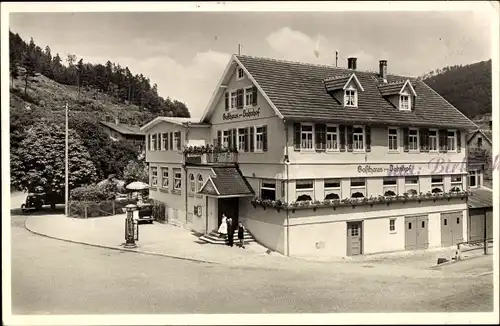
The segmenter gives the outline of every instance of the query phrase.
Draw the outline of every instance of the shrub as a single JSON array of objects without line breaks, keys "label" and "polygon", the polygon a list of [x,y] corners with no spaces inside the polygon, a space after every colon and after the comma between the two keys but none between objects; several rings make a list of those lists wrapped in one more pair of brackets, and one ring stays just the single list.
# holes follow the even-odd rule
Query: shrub
[{"label": "shrub", "polygon": [[73,189],[70,194],[72,200],[79,201],[85,201],[96,202],[115,199],[116,194],[116,190],[115,192],[116,185],[114,186],[107,184],[109,185],[103,186],[91,185],[77,188]]}]

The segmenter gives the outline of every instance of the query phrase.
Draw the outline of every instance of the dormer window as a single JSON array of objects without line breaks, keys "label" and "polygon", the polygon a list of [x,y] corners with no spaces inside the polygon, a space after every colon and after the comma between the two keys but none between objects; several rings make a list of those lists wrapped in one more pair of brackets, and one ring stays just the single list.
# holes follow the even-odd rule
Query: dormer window
[{"label": "dormer window", "polygon": [[403,95],[400,95],[400,110],[407,111],[411,110],[411,106],[410,99],[409,95],[405,94],[401,94]]},{"label": "dormer window", "polygon": [[349,107],[357,107],[357,91],[354,89],[347,89],[345,90],[344,101],[344,106]]},{"label": "dormer window", "polygon": [[240,80],[244,79],[245,74],[244,73],[243,69],[240,67],[238,67],[237,70],[236,80]]}]

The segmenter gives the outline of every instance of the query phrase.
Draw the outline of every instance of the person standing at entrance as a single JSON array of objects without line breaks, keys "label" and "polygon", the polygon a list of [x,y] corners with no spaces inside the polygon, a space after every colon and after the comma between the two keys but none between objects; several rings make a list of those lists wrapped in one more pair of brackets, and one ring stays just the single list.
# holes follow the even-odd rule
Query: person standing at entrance
[{"label": "person standing at entrance", "polygon": [[244,245],[244,233],[245,229],[242,223],[240,222],[239,221],[238,228],[238,233],[239,245],[241,248],[245,248]]},{"label": "person standing at entrance", "polygon": [[228,245],[232,247],[233,246],[234,238],[234,232],[232,222],[233,224],[232,218],[230,217],[228,217],[226,221],[227,223],[228,244]]},{"label": "person standing at entrance", "polygon": [[222,221],[218,230],[219,235],[225,238],[226,236],[227,238],[228,229],[227,218],[224,213],[222,216]]}]

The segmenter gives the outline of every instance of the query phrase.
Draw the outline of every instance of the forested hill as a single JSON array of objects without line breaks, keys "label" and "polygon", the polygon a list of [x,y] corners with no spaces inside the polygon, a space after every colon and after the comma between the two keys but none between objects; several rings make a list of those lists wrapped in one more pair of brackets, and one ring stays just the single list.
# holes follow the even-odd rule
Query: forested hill
[{"label": "forested hill", "polygon": [[[30,87],[30,79],[40,74],[62,85],[76,86],[78,93],[75,105],[82,100],[81,96],[82,90],[87,93],[92,92],[95,99],[104,94],[111,98],[117,103],[136,105],[148,115],[142,120],[147,120],[155,116],[163,116],[190,117],[189,109],[180,101],[162,98],[158,93],[157,84],[151,85],[151,81],[142,74],[133,74],[128,67],[123,67],[118,63],[108,61],[104,64],[93,64],[84,62],[84,58],[78,58],[72,54],[61,57],[58,53],[53,56],[48,45],[43,49],[33,41],[33,37],[28,44],[17,34],[9,32],[10,57],[10,74],[12,81],[20,76],[23,81],[27,81],[26,88]],[[141,120],[138,124],[146,122]]]},{"label": "forested hill", "polygon": [[464,66],[455,66],[447,67],[430,72],[422,77],[423,81],[437,92],[464,114],[471,119],[475,119],[485,116],[491,116],[492,110],[491,60],[487,60]]}]

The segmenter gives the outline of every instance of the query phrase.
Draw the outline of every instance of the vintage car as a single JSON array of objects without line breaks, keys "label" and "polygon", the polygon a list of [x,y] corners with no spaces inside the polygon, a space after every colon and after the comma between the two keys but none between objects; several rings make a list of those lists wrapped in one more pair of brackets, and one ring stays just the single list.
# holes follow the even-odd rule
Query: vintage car
[{"label": "vintage car", "polygon": [[135,216],[139,223],[144,222],[153,223],[153,216],[152,207],[153,205],[149,203],[138,203],[138,208],[137,212]]},{"label": "vintage car", "polygon": [[21,206],[22,211],[25,212],[40,210],[44,205],[50,205],[52,209],[55,209],[56,204],[64,203],[64,198],[61,196],[53,195],[49,195],[45,193],[41,192],[42,193],[29,193],[26,198],[26,201]]}]

